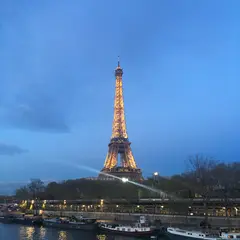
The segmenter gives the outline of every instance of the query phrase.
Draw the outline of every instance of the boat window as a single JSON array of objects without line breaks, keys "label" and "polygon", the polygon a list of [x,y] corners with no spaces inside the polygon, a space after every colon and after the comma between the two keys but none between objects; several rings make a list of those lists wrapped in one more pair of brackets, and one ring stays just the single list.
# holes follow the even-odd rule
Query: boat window
[{"label": "boat window", "polygon": [[230,239],[234,237],[232,235],[228,235],[228,239],[229,237]]},{"label": "boat window", "polygon": [[131,231],[130,227],[128,230],[129,231]]},{"label": "boat window", "polygon": [[240,235],[236,235],[236,238],[240,238]]},{"label": "boat window", "polygon": [[192,235],[192,233],[188,233],[188,235]]}]

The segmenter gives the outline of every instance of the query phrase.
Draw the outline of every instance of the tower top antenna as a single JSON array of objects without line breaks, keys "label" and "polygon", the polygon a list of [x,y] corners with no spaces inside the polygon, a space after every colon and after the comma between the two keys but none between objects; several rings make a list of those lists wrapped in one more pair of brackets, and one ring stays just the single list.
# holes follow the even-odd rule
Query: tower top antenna
[{"label": "tower top antenna", "polygon": [[115,70],[115,76],[122,76],[123,74],[123,70],[120,66],[120,58],[118,55],[118,64]]},{"label": "tower top antenna", "polygon": [[118,56],[118,67],[120,67],[120,56]]}]

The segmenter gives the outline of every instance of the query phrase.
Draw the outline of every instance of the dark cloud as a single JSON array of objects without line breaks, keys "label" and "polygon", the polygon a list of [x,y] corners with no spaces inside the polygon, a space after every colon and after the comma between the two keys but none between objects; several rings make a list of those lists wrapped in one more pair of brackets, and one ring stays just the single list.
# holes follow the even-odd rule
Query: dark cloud
[{"label": "dark cloud", "polygon": [[28,151],[26,150],[25,150],[17,146],[13,145],[9,145],[2,143],[0,143],[0,155],[6,155],[11,156],[24,153]]},{"label": "dark cloud", "polygon": [[67,125],[59,115],[51,111],[52,110],[50,109],[46,102],[45,108],[42,104],[42,106],[33,106],[31,107],[27,105],[21,105],[14,107],[10,109],[7,115],[7,119],[8,123],[15,127],[20,128],[36,131],[57,132],[67,132],[70,130],[69,129]]},{"label": "dark cloud", "polygon": [[47,95],[37,92],[33,93],[33,92],[26,95],[17,97],[14,104],[12,104],[6,108],[5,118],[5,122],[12,127],[26,129],[34,131],[49,132],[69,132],[69,128],[65,120],[65,117],[63,113],[64,106],[61,106],[61,103],[55,101]]}]

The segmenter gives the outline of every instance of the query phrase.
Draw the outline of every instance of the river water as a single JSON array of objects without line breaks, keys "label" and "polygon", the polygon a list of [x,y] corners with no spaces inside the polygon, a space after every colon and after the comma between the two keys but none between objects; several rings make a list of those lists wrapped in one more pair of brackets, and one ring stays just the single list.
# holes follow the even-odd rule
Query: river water
[{"label": "river water", "polygon": [[135,238],[118,236],[107,236],[102,234],[98,234],[91,232],[84,232],[77,230],[72,230],[62,231],[58,229],[39,227],[33,227],[11,224],[1,224],[0,222],[0,240],[136,240]]}]

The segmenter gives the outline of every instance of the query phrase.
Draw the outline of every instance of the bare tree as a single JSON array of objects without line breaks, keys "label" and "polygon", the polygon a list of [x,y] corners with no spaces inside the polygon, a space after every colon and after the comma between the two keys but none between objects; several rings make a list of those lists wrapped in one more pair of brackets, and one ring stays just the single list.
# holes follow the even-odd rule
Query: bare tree
[{"label": "bare tree", "polygon": [[192,185],[194,189],[193,190],[201,195],[204,200],[205,214],[205,220],[207,224],[208,220],[208,205],[211,192],[213,191],[216,186],[218,182],[218,180],[212,174],[213,170],[215,169],[219,162],[212,158],[198,154],[194,155],[196,156],[191,156],[189,159],[188,165],[189,169],[186,175],[192,183]]},{"label": "bare tree", "polygon": [[22,186],[24,187],[21,187],[17,189],[16,190],[15,196],[19,199],[23,200],[31,198],[29,191],[29,190],[26,186]]},{"label": "bare tree", "polygon": [[33,196],[35,208],[36,213],[37,215],[38,208],[37,210],[38,206],[38,201],[39,193],[43,192],[45,189],[44,183],[39,179],[31,179],[31,181],[28,185],[27,188],[28,188],[31,195]]},{"label": "bare tree", "polygon": [[28,188],[30,192],[36,195],[41,192],[44,191],[45,187],[43,182],[39,179],[31,179],[31,181],[28,185]]},{"label": "bare tree", "polygon": [[220,164],[214,169],[213,174],[218,180],[218,189],[224,199],[225,205],[225,213],[226,217],[229,217],[228,211],[229,205],[229,198],[235,196],[235,192],[238,192],[238,184],[240,172],[240,164],[236,163],[226,164],[221,163],[223,164]]}]

